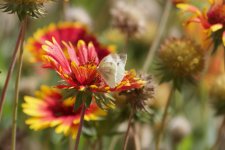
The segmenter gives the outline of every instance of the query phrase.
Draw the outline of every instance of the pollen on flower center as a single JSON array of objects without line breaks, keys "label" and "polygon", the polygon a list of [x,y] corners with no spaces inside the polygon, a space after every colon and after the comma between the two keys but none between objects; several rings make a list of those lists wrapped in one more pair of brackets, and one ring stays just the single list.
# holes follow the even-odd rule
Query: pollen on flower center
[{"label": "pollen on flower center", "polygon": [[208,11],[207,15],[209,23],[213,25],[213,24],[217,24],[220,23],[224,25],[225,25],[225,4],[217,4],[219,5],[212,6],[210,10]]}]

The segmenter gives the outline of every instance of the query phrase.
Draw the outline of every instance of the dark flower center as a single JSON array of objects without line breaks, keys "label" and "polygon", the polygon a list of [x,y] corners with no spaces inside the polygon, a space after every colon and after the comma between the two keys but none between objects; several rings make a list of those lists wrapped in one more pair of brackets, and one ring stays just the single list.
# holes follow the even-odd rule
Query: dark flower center
[{"label": "dark flower center", "polygon": [[68,116],[77,116],[75,115],[80,114],[81,110],[81,108],[79,108],[75,113],[73,110],[73,106],[64,106],[62,105],[64,104],[60,103],[55,107],[49,108],[52,109],[53,114],[55,117]]},{"label": "dark flower center", "polygon": [[57,94],[53,95],[52,95],[46,98],[48,102],[47,110],[52,113],[52,114],[54,117],[69,116],[75,116],[81,112],[81,108],[79,108],[75,113],[73,110],[73,104],[65,105],[63,101],[62,100],[62,96]]},{"label": "dark flower center", "polygon": [[220,23],[224,25],[225,25],[225,4],[221,4],[219,5],[215,5],[211,7],[207,14],[208,19],[209,23],[213,25],[213,24],[217,24]]}]

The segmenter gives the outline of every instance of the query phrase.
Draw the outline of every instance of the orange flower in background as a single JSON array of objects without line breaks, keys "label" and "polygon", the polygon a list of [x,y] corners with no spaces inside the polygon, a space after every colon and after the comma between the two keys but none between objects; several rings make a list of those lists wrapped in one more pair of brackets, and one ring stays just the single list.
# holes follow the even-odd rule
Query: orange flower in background
[{"label": "orange flower in background", "polygon": [[184,3],[188,0],[172,0],[172,2],[175,6],[176,5],[180,3]]},{"label": "orange flower in background", "polygon": [[196,7],[192,5],[185,3],[181,3],[177,4],[177,7],[186,12],[189,12],[193,14],[193,16],[186,22],[189,23],[193,22],[197,23],[200,23],[202,26],[208,33],[213,39],[216,48],[217,48],[219,44],[223,43],[225,46],[225,18],[225,5],[223,1],[224,0],[209,0],[209,1],[211,5],[206,11],[202,11]]},{"label": "orange flower in background", "polygon": [[68,53],[64,52],[62,48],[58,43],[53,37],[53,42],[46,41],[46,45],[43,45],[43,49],[47,52],[44,56],[45,59],[44,64],[46,67],[54,69],[66,83],[58,86],[58,87],[63,88],[75,89],[81,91],[88,90],[92,92],[100,92],[119,91],[128,90],[134,88],[140,88],[144,85],[144,81],[136,77],[135,71],[126,72],[121,82],[116,85],[116,86],[112,88],[107,85],[99,73],[97,69],[101,59],[97,54],[97,51],[93,44],[89,42],[88,46],[84,41],[80,40],[75,48],[73,46],[71,43],[68,44],[64,42],[63,43],[66,48],[67,52]]},{"label": "orange flower in background", "polygon": [[[189,24],[189,25],[184,27],[185,36],[189,38],[190,39],[191,39],[200,45],[204,51],[205,52],[209,51],[211,46],[212,41],[209,37],[208,39],[208,35],[205,31],[203,27],[199,24]],[[199,34],[196,34],[197,33]]]},{"label": "orange flower in background", "polygon": [[224,58],[223,51],[224,51],[222,47],[221,46],[215,54],[211,56],[209,64],[208,69],[205,75],[204,74],[203,82],[207,89],[209,89],[215,81],[216,77],[217,77],[223,73],[224,71],[224,61],[223,63]]},{"label": "orange flower in background", "polygon": [[[61,133],[67,136],[70,135],[74,138],[76,137],[78,128],[79,127],[81,108],[82,106],[75,111],[74,111],[73,107],[76,100],[74,97],[63,100],[62,93],[59,89],[55,88],[51,88],[47,86],[42,86],[40,91],[37,91],[35,97],[27,96],[24,97],[25,101],[22,105],[23,108],[23,112],[29,116],[29,117],[26,121],[26,122],[30,127],[32,129],[36,131],[48,128],[56,127],[55,130],[56,133]],[[92,121],[101,119],[102,117],[106,115],[106,112],[98,108],[96,104],[92,103],[89,108],[86,109],[85,113],[84,120],[88,121]]]},{"label": "orange flower in background", "polygon": [[32,61],[42,61],[42,56],[44,53],[42,46],[45,42],[47,40],[51,41],[52,37],[54,37],[58,43],[59,43],[63,50],[65,50],[65,45],[62,44],[62,41],[67,42],[71,42],[72,46],[76,46],[78,41],[82,40],[88,43],[92,42],[96,49],[99,58],[101,59],[110,53],[113,49],[102,45],[97,41],[96,37],[89,32],[85,25],[82,24],[77,22],[60,22],[62,23],[55,24],[51,24],[47,27],[37,30],[37,31],[32,37],[28,39],[26,46],[25,44],[25,49],[29,50],[33,55],[34,57]]}]

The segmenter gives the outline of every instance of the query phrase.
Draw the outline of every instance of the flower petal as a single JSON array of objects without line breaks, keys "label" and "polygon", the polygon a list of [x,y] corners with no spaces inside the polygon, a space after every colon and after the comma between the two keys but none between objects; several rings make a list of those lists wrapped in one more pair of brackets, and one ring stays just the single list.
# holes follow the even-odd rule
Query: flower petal
[{"label": "flower petal", "polygon": [[221,24],[215,24],[210,27],[210,28],[212,32],[215,32],[223,28],[223,25]]},{"label": "flower petal", "polygon": [[224,30],[222,37],[222,41],[224,46],[225,46],[225,32]]}]

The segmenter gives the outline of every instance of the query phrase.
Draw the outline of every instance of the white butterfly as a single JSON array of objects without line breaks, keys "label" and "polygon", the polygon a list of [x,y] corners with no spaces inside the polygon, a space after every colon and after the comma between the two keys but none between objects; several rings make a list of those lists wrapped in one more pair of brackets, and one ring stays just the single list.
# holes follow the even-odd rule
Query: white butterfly
[{"label": "white butterfly", "polygon": [[97,69],[98,69],[98,71],[106,83],[112,88],[113,88],[119,83],[122,81],[125,75],[125,66],[127,59],[127,55],[125,54],[110,54],[102,59]]}]

